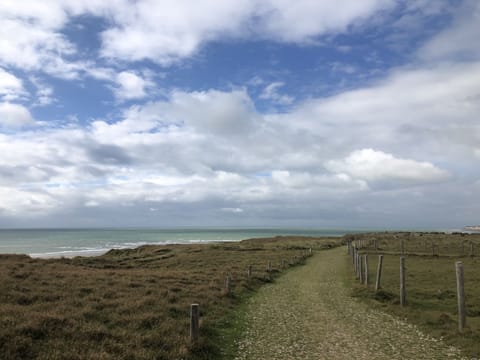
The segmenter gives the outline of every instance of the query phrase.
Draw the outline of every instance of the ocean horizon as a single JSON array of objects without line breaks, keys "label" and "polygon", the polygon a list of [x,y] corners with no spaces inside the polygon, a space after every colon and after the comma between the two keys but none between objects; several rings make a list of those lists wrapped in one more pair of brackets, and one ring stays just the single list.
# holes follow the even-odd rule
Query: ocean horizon
[{"label": "ocean horizon", "polygon": [[62,228],[0,229],[0,253],[7,254],[26,254],[32,257],[39,257],[44,258],[57,257],[92,256],[100,255],[112,249],[121,249],[134,248],[144,245],[159,245],[203,243],[237,241],[253,238],[294,235],[303,236],[342,236],[346,234],[388,230],[370,229],[274,228],[210,227],[180,227],[174,228]]}]

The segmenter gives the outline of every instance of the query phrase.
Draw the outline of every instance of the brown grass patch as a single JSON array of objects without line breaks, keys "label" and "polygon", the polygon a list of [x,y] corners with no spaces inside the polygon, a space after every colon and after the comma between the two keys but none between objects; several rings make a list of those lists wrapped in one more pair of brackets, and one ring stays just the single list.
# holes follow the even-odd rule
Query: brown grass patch
[{"label": "brown grass patch", "polygon": [[[201,245],[144,246],[128,250],[113,250],[100,257],[65,259],[32,259],[26,256],[0,255],[0,353],[3,359],[209,359],[219,358],[223,340],[220,336],[221,325],[242,299],[271,278],[283,271],[281,264],[283,259],[293,262],[292,258],[311,247],[315,250],[336,246],[342,242],[341,238],[322,238],[278,237],[270,239],[256,239],[233,243],[220,243]],[[194,349],[189,344],[189,305],[195,302],[200,303],[201,321],[201,341]],[[228,273],[232,276],[233,296],[227,296],[224,291],[224,280]],[[248,265],[253,265],[253,278],[247,282],[246,271]],[[267,274],[267,262],[272,261],[273,271]]]}]

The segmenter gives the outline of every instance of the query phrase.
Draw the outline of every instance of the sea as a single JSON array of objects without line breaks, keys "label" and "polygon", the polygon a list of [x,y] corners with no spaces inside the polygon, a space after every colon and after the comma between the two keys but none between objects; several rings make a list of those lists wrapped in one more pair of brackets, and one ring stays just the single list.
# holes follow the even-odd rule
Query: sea
[{"label": "sea", "polygon": [[333,229],[272,228],[177,228],[175,229],[0,229],[0,253],[19,254],[26,254],[32,257],[48,258],[53,257],[93,256],[100,255],[111,249],[123,249],[136,247],[149,244],[161,245],[172,244],[183,244],[237,241],[250,238],[271,237],[281,235],[319,236],[342,236],[348,233],[361,232],[357,230]]}]

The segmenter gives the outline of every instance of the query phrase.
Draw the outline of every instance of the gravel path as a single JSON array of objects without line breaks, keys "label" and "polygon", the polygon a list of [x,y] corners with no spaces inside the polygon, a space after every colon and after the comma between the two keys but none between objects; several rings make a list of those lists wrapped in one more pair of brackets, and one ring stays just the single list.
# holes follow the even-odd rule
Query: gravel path
[{"label": "gravel path", "polygon": [[449,359],[461,359],[460,352],[455,348],[449,347],[440,341],[423,334],[414,326],[382,312],[368,308],[366,305],[349,296],[348,290],[343,283],[346,271],[344,249],[338,248],[328,251],[323,251],[308,260],[307,265],[293,269],[276,280],[274,284],[263,287],[248,303],[247,318],[247,330],[239,341],[239,353],[235,360],[288,359]]}]

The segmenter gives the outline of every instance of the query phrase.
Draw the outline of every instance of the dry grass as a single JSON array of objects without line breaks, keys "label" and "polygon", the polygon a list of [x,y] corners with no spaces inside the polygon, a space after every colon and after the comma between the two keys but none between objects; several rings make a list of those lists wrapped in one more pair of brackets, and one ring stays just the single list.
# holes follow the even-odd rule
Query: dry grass
[{"label": "dry grass", "polygon": [[[354,288],[356,296],[374,300],[384,309],[416,324],[436,337],[443,338],[445,342],[461,348],[467,355],[480,357],[480,235],[429,233],[405,233],[385,234],[373,234],[357,235],[356,239],[367,239],[368,247],[361,249],[360,254],[369,253],[370,283],[374,283],[378,258],[377,254],[384,254],[381,289],[376,295],[372,286],[368,290],[359,285]],[[465,270],[465,285],[467,312],[467,329],[462,333],[458,332],[455,266],[455,261],[463,261]],[[406,282],[407,306],[403,308],[399,306],[399,260],[403,238],[406,261]],[[376,252],[373,239],[377,239],[378,250]],[[470,256],[471,244],[473,244],[474,256]],[[432,244],[435,244],[435,255],[432,256]]]},{"label": "dry grass", "polygon": [[[221,338],[220,333],[232,311],[254,290],[280,273],[282,259],[292,261],[292,256],[299,256],[307,248],[319,249],[338,245],[343,240],[338,238],[312,238],[279,237],[266,240],[249,240],[237,243],[222,243],[203,245],[146,246],[130,250],[112,251],[100,257],[44,260],[30,258],[26,256],[0,255],[0,353],[3,359],[210,359],[220,358],[221,348],[228,339]],[[197,347],[190,347],[188,339],[189,319],[189,305],[197,301],[201,307],[201,340]],[[228,297],[223,290],[226,274],[232,275],[233,295]],[[254,272],[250,282],[246,277],[246,267],[252,264]],[[268,274],[266,270],[269,260],[275,269]]]}]

